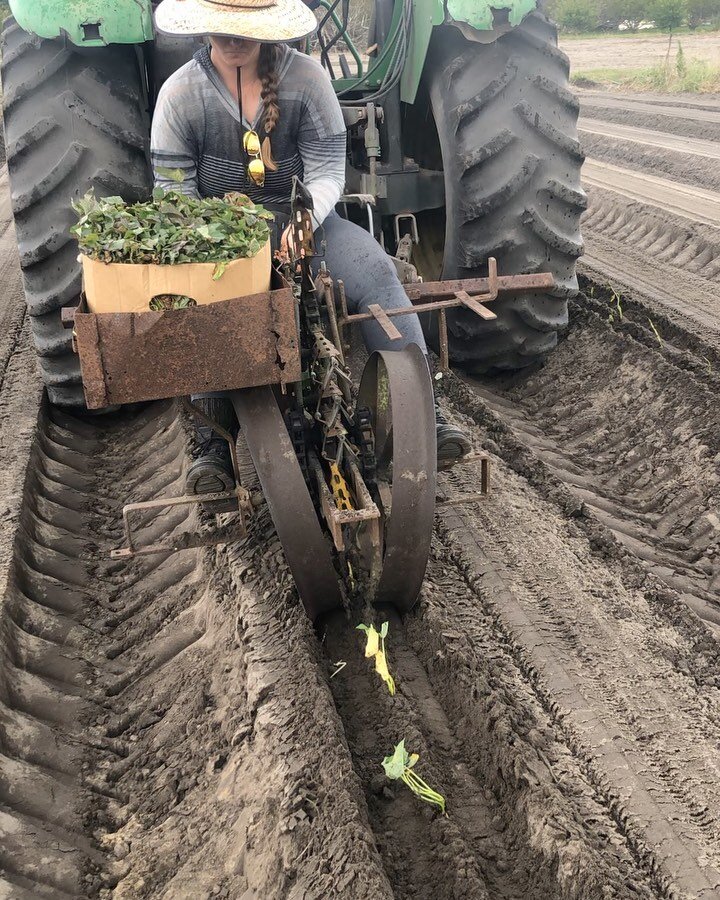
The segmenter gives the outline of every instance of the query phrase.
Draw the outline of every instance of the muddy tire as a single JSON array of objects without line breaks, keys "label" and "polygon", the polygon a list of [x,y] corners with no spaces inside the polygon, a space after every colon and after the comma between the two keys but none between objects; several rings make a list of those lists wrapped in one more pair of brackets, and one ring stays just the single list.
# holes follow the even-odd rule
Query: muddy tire
[{"label": "muddy tire", "polygon": [[98,195],[120,195],[129,201],[144,198],[152,188],[148,160],[149,122],[144,81],[135,47],[117,46],[79,51],[67,42],[43,40],[24,32],[11,18],[4,23],[2,35],[2,74],[6,148],[14,218],[28,310],[42,376],[52,403],[60,405],[83,406],[83,397],[78,360],[71,347],[71,334],[61,326],[60,309],[74,302],[82,289],[77,247],[68,230],[77,221],[70,202],[94,188]]},{"label": "muddy tire", "polygon": [[467,40],[454,25],[435,30],[428,63],[428,88],[441,146],[446,190],[446,225],[443,278],[464,278],[487,274],[487,257],[496,256],[500,274],[551,271],[558,285],[552,293],[528,293],[492,304],[498,319],[487,323],[465,309],[449,316],[451,356],[455,362],[474,372],[521,368],[539,360],[557,344],[557,330],[567,324],[567,300],[577,292],[576,261],[583,251],[578,221],[587,201],[579,180],[584,157],[577,140],[578,102],[570,90],[568,58],[557,47],[556,29],[541,13],[533,13],[518,27],[488,45]]}]

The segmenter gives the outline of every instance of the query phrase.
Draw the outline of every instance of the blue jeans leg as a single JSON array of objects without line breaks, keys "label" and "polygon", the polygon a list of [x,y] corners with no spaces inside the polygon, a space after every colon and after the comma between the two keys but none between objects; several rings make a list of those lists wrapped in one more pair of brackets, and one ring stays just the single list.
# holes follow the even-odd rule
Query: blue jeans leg
[{"label": "blue jeans leg", "polygon": [[[388,255],[368,231],[332,212],[326,219],[321,229],[316,232],[317,242],[323,237],[327,243],[325,260],[329,273],[333,278],[344,282],[349,312],[354,313],[367,313],[369,305],[377,304],[384,309],[412,306],[400,281],[395,268]],[[369,322],[362,325],[363,338],[368,351],[401,349],[410,343],[417,343],[426,354],[425,340],[417,315],[397,316],[392,320],[402,335],[402,340],[391,341],[377,322]],[[316,259],[314,265],[316,272],[320,261]]]}]

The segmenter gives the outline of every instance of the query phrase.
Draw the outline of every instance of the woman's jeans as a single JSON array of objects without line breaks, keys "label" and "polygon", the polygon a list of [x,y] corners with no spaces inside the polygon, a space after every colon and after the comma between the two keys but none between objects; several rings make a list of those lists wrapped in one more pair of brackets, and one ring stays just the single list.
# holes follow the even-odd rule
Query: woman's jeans
[{"label": "woman's jeans", "polygon": [[[333,278],[344,282],[349,313],[367,313],[370,304],[377,304],[384,309],[413,306],[397,276],[395,267],[390,258],[374,237],[365,229],[340,217],[336,212],[331,212],[315,235],[318,253],[321,240],[326,240],[325,256],[314,260],[314,269],[316,273],[323,258],[329,273]],[[369,321],[361,326],[364,341],[368,351],[401,349],[410,343],[416,343],[426,353],[424,337],[417,315],[393,317],[393,322],[402,334],[402,339],[391,341],[376,321]]]},{"label": "woman's jeans", "polygon": [[[367,230],[342,218],[333,210],[315,233],[316,252],[321,253],[321,242],[326,241],[325,256],[315,258],[313,268],[316,275],[323,260],[332,279],[344,281],[349,313],[367,313],[370,304],[377,304],[384,309],[407,307],[412,305],[397,275],[394,264],[379,243]],[[369,352],[380,350],[399,350],[411,343],[417,343],[426,354],[426,344],[417,315],[406,315],[392,318],[401,335],[402,339],[391,341],[376,321],[362,323],[361,329],[366,347]],[[192,396],[196,399],[226,396],[226,392],[211,392]]]}]

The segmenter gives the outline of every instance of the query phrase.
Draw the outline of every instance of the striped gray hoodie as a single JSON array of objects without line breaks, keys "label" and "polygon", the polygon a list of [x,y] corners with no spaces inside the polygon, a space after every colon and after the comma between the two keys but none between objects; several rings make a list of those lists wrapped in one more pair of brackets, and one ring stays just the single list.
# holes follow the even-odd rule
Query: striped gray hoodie
[{"label": "striped gray hoodie", "polygon": [[[255,201],[275,206],[289,206],[293,174],[301,178],[313,197],[316,223],[320,224],[336,204],[343,191],[345,175],[346,133],[341,109],[330,80],[318,62],[284,45],[278,45],[279,105],[280,119],[271,136],[273,156],[278,168],[276,172],[267,171],[263,188],[251,184],[246,175],[247,160],[242,148],[242,135],[237,104],[211,62],[209,47],[205,47],[167,80],[160,91],[152,123],[151,153],[156,185],[203,197],[221,196],[230,191],[241,191]],[[186,177],[181,186],[157,173],[159,168],[181,169]],[[265,110],[261,102],[254,123],[244,122],[245,128],[259,128]]]}]

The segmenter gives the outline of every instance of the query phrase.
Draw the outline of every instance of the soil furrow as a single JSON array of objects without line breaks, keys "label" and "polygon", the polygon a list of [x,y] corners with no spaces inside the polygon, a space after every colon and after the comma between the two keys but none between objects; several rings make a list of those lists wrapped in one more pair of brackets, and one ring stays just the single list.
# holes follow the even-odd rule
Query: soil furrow
[{"label": "soil furrow", "polygon": [[[359,790],[352,791],[352,770],[334,708],[314,655],[312,633],[297,603],[276,539],[267,552],[258,532],[272,532],[266,515],[258,517],[250,553],[186,551],[171,557],[141,558],[126,567],[109,561],[107,551],[121,542],[120,505],[128,497],[152,496],[161,482],[153,462],[159,459],[181,474],[186,453],[183,429],[173,405],[155,404],[140,414],[87,422],[44,408],[25,493],[28,499],[15,543],[15,560],[2,610],[3,661],[0,670],[0,826],[2,830],[0,892],[3,896],[238,897],[249,891],[262,898],[305,896],[310,887],[326,897],[345,896],[349,884],[361,885],[353,897],[391,897],[391,890],[379,861]],[[141,527],[139,539],[199,524],[162,513]],[[262,571],[263,592],[258,594],[250,575]],[[296,653],[286,653],[294,629]],[[278,603],[293,626],[279,620]],[[50,470],[56,475],[50,483],[39,473]],[[257,553],[261,565],[247,563]]]},{"label": "soil furrow", "polygon": [[[0,784],[6,829],[23,838],[4,843],[4,890],[47,896],[158,897],[338,897],[605,897],[665,896],[663,881],[629,835],[537,691],[531,671],[522,669],[490,616],[480,616],[471,646],[457,640],[467,629],[451,598],[469,615],[476,601],[461,571],[445,564],[446,547],[437,543],[421,608],[405,625],[391,615],[391,658],[400,690],[392,699],[362,657],[360,636],[342,614],[327,622],[319,644],[301,610],[265,507],[261,507],[245,540],[225,549],[137,559],[128,566],[109,561],[107,551],[121,542],[121,502],[153,495],[168,482],[151,461],[182,473],[186,455],[184,429],[172,404],[155,404],[143,412],[87,423],[57,411],[43,410],[28,484],[11,590],[4,607],[3,632],[8,650],[3,670],[4,735],[23,721],[23,737],[3,738]],[[379,763],[402,736],[422,759],[421,773],[448,797],[448,818],[421,805],[404,787],[386,784]],[[175,512],[146,519],[139,539],[207,524]],[[36,863],[48,840],[63,848],[47,869]],[[335,678],[329,678],[339,658],[348,664]]]},{"label": "soil furrow", "polygon": [[670,315],[685,331],[700,333],[711,346],[720,346],[720,319],[718,311],[716,282],[720,276],[720,233],[717,229],[699,225],[676,218],[660,210],[621,198],[608,191],[593,188],[590,193],[591,204],[583,223],[586,255],[580,266],[581,270],[594,275],[599,282],[635,290],[642,295],[652,314],[659,309]]},{"label": "soil furrow", "polygon": [[[616,551],[576,496],[558,485],[512,432],[492,425],[493,415],[458,385],[450,386],[454,401],[492,431],[486,445],[509,461],[515,473],[501,464],[492,481],[498,496],[480,504],[441,513],[447,535],[474,585],[510,636],[527,672],[534,673],[547,704],[571,736],[570,741],[621,822],[633,850],[657,877],[657,885],[669,895],[714,896],[720,884],[719,859],[713,855],[720,826],[712,812],[717,803],[717,766],[712,748],[718,726],[717,649],[709,635],[703,636],[680,611],[677,596],[642,574],[631,556]],[[557,509],[538,499],[517,472],[531,476]],[[468,490],[464,479],[453,477],[455,499]],[[684,620],[689,624],[684,639],[675,628]],[[696,737],[685,743],[696,726]]]},{"label": "soil furrow", "polygon": [[474,387],[481,397],[576,495],[654,572],[682,593],[699,614],[717,625],[720,611],[716,588],[720,582],[720,525],[716,513],[720,491],[717,403],[718,380],[713,368],[713,348],[706,348],[694,365],[688,364],[688,342],[680,350],[672,345],[678,334],[669,334],[660,347],[637,303],[623,311],[621,298],[610,299],[606,291],[605,299],[584,298],[576,303],[574,324],[556,356],[542,371],[508,380],[503,387],[486,381]]},{"label": "soil furrow", "polygon": [[716,160],[720,159],[720,144],[713,141],[708,141],[637,127],[608,122],[596,119],[580,117],[578,124],[578,130],[584,135],[590,134],[618,140],[641,144],[650,147],[655,151],[661,149]]},{"label": "soil furrow", "polygon": [[716,227],[720,225],[720,193],[666,179],[618,166],[601,160],[586,159],[583,169],[583,182],[589,186],[613,191],[625,198],[658,208],[673,215],[688,219],[692,222]]},{"label": "soil furrow", "polygon": [[702,140],[720,141],[720,113],[712,112],[704,114],[711,116],[710,120],[697,118],[694,109],[681,109],[682,116],[675,115],[676,107],[668,107],[664,112],[648,104],[642,110],[635,107],[629,108],[621,103],[611,105],[603,102],[588,103],[584,94],[581,100],[582,113],[584,117],[635,127],[640,127],[659,132],[667,132],[683,137],[690,137]]},{"label": "soil furrow", "polygon": [[605,94],[596,94],[588,92],[582,95],[582,106],[594,110],[599,108],[616,109],[632,112],[643,113],[677,119],[686,119],[692,121],[720,124],[720,107],[710,104],[686,106],[666,102],[648,101],[641,97],[634,97],[630,95],[616,96]]}]

